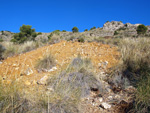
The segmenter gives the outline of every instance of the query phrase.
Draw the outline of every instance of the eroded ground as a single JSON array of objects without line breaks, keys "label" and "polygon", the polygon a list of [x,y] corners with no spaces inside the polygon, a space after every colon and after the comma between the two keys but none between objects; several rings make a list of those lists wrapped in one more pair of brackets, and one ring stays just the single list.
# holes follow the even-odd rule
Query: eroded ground
[{"label": "eroded ground", "polygon": [[[1,63],[3,64],[0,64],[0,75],[3,79],[3,83],[5,84],[9,84],[15,80],[19,81],[23,86],[24,84],[24,90],[26,90],[29,95],[38,92],[43,89],[45,88],[44,83],[40,85],[39,85],[38,81],[42,79],[40,78],[47,79],[47,77],[52,76],[64,69],[68,66],[72,60],[72,59],[77,57],[79,55],[83,58],[90,58],[95,68],[95,73],[104,72],[105,72],[110,68],[116,65],[119,61],[119,57],[120,55],[117,47],[113,47],[99,43],[93,42],[87,43],[89,42],[82,43],[76,42],[72,42],[62,41],[59,43],[42,47],[27,53],[8,58]],[[54,57],[57,63],[56,67],[48,72],[37,72],[39,71],[35,69],[35,66],[38,60],[42,59],[47,53],[51,53]],[[94,111],[88,111],[91,112],[99,112],[98,107],[94,108],[95,106],[92,108],[96,110]],[[100,97],[96,100],[99,101]],[[90,106],[93,105],[89,103],[86,105],[90,104]]]}]

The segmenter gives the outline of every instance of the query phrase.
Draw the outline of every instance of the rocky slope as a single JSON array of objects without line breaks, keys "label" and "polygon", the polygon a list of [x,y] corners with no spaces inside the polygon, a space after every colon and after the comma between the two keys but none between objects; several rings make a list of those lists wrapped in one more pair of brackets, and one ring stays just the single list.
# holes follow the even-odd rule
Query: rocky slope
[{"label": "rocky slope", "polygon": [[13,33],[9,31],[0,31],[0,40],[6,41],[10,41],[14,33]]},{"label": "rocky slope", "polygon": [[[107,83],[104,79],[107,75],[108,70],[119,62],[119,58],[120,54],[118,51],[118,48],[114,47],[110,47],[109,45],[105,45],[100,43],[92,42],[91,43],[85,42],[85,43],[61,41],[61,42],[56,44],[45,46],[36,50],[8,58],[0,63],[0,74],[3,79],[3,84],[11,84],[12,82],[17,80],[18,82],[24,86],[23,90],[27,93],[24,94],[28,95],[33,94],[37,94],[39,91],[44,92],[48,89],[44,86],[47,84],[47,79],[50,77],[55,75],[65,69],[69,65],[71,61],[79,55],[79,53],[82,58],[90,58],[95,69],[94,72],[100,80],[104,89],[107,91],[102,96],[102,92],[97,92],[95,88],[95,90],[91,90],[91,92],[89,96],[82,99],[81,106],[82,111],[86,113],[112,113],[123,112],[120,110],[128,108],[130,102],[133,100],[128,97],[134,92],[131,92],[135,89],[131,87],[129,87],[123,90],[120,89],[117,94],[114,92],[112,86]],[[51,53],[55,58],[57,63],[56,66],[49,70],[39,71],[35,69],[36,62],[43,58],[47,53]]]}]

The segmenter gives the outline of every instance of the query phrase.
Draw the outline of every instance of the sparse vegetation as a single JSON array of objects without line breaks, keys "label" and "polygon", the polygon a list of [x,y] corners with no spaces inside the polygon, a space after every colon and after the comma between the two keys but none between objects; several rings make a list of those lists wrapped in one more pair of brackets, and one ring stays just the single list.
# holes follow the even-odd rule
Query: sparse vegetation
[{"label": "sparse vegetation", "polygon": [[[20,33],[14,34],[13,42],[6,41],[0,42],[0,60],[7,59],[5,58],[13,56],[14,59],[18,54],[26,53],[25,55],[30,55],[27,52],[31,51],[44,45],[41,41],[34,41],[36,36],[42,34],[42,39],[44,35],[48,42],[46,46],[41,49],[42,57],[37,55],[37,54],[36,51],[30,52],[32,53],[31,58],[35,59],[38,61],[31,60],[29,65],[20,66],[17,61],[8,63],[8,68],[13,69],[9,71],[6,66],[8,61],[12,58],[0,62],[0,66],[3,66],[5,71],[0,78],[0,112],[5,113],[14,112],[18,113],[31,112],[35,113],[38,112],[50,112],[55,113],[60,112],[71,113],[84,112],[80,110],[81,101],[86,97],[91,101],[89,95],[96,93],[91,91],[91,89],[97,89],[99,95],[103,98],[103,94],[107,95],[110,97],[109,93],[113,92],[112,98],[120,93],[122,97],[127,94],[127,88],[131,86],[136,89],[132,94],[128,93],[128,97],[132,99],[131,108],[129,108],[129,112],[144,113],[148,113],[150,110],[150,54],[149,50],[150,48],[150,39],[142,37],[137,37],[137,34],[134,34],[134,38],[129,35],[130,39],[125,37],[121,33],[128,30],[128,27],[126,23],[126,27],[122,27],[113,32],[112,33],[113,36],[107,36],[101,37],[101,35],[95,35],[94,31],[98,32],[102,32],[102,28],[97,30],[96,27],[92,27],[89,32],[87,29],[84,30],[88,32],[76,33],[80,31],[77,27],[73,27],[71,32],[56,30],[48,34],[49,36],[45,33],[36,33],[35,29],[31,29],[32,26],[27,25],[23,25],[20,29]],[[27,67],[32,68],[33,72],[33,76],[25,76],[26,69],[18,73],[20,75],[16,75],[17,79],[16,80],[10,79],[11,83],[7,85],[5,82],[9,80],[7,76],[12,77],[11,72],[18,70],[22,67]],[[26,80],[35,75],[34,80],[28,81],[30,85],[34,86],[35,85],[37,89],[29,89],[34,91],[32,93],[32,97],[30,91],[28,91],[24,85],[24,80],[19,83],[20,79],[27,78]],[[148,33],[147,31],[147,27],[143,25],[138,25],[137,32],[139,36],[143,36]],[[109,57],[113,56],[112,60],[117,59],[117,64],[110,61],[100,61],[103,60],[103,49],[106,53],[110,53]],[[38,88],[38,81],[42,79],[44,75],[48,77],[47,83],[42,86],[42,83]],[[102,52],[98,56],[102,59],[95,58],[97,50]],[[69,49],[66,47],[73,47],[69,48],[73,53],[59,49],[62,48]],[[120,99],[118,98],[114,101],[119,105]],[[118,52],[117,55],[113,55],[113,49]],[[54,44],[62,40],[68,40],[58,44]],[[51,71],[53,67],[54,68],[58,68],[56,72]],[[102,67],[103,64],[108,66],[108,68]],[[115,90],[115,88],[119,88],[120,92]],[[78,51],[82,55],[77,56]],[[109,68],[109,65],[113,65],[114,67]],[[133,26],[134,31],[136,32],[135,26]],[[71,46],[67,46],[71,44],[76,44]],[[104,47],[104,49],[98,47],[100,46]],[[112,23],[114,24],[117,22],[113,21]],[[75,45],[79,45],[76,49]],[[50,48],[51,52],[47,52]],[[36,54],[36,58],[32,57]],[[56,49],[56,46],[61,47]],[[72,60],[70,60],[74,57],[77,57]],[[117,37],[122,37],[124,38],[115,38]],[[108,48],[112,49],[110,52]],[[89,54],[86,49],[90,51]],[[90,48],[88,44],[91,44]],[[102,45],[104,44],[110,44],[108,45]],[[59,59],[55,60],[55,57]],[[2,32],[4,35],[5,31]],[[53,44],[55,45],[48,45],[49,44]],[[59,54],[61,56],[58,58]],[[61,52],[65,52],[62,54]],[[89,57],[91,57],[90,61]],[[12,64],[12,68],[10,68]],[[73,52],[77,51],[76,53]],[[100,76],[103,75],[104,77]]]},{"label": "sparse vegetation", "polygon": [[[99,82],[91,71],[92,67],[91,61],[88,59],[83,59],[79,57],[78,57],[74,59],[73,59],[71,63],[66,70],[63,71],[53,77],[50,77],[49,81],[48,79],[48,87],[50,87],[54,89],[53,93],[50,94],[50,110],[55,113],[55,112],[60,111],[66,111],[67,113],[72,112],[78,112],[80,111],[79,107],[80,105],[81,97],[84,97],[90,94],[90,90],[92,87],[96,88],[101,89],[101,83]],[[55,95],[55,99],[54,97]],[[57,95],[57,99],[56,97]]]},{"label": "sparse vegetation", "polygon": [[56,30],[52,32],[48,37],[49,41],[54,35],[58,35],[56,36],[60,35],[60,30]]},{"label": "sparse vegetation", "polygon": [[43,45],[39,42],[29,41],[27,42],[26,42],[22,44],[15,44],[11,42],[3,42],[2,44],[5,48],[6,50],[2,53],[2,57],[4,58],[11,57],[15,55],[23,53],[28,52],[37,48]]},{"label": "sparse vegetation", "polygon": [[150,47],[149,45],[150,41],[148,38],[144,38],[132,39],[127,38],[125,39],[120,40],[119,47],[121,52],[122,58],[123,63],[119,66],[120,68],[119,72],[120,71],[122,71],[126,76],[129,79],[130,83],[131,84],[137,88],[136,94],[135,97],[135,101],[133,109],[130,111],[139,112],[139,113],[143,112],[145,113],[149,111],[150,103],[149,105],[150,101],[148,99],[150,96],[149,94],[150,90],[149,86],[150,82],[149,83],[150,75],[150,52],[148,51]]}]

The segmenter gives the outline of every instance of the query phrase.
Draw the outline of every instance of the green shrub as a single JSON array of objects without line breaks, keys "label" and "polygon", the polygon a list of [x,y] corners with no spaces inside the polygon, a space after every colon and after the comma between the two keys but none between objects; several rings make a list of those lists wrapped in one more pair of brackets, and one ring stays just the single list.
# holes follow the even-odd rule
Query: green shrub
[{"label": "green shrub", "polygon": [[85,29],[84,32],[89,30],[87,29]]},{"label": "green shrub", "polygon": [[84,38],[80,38],[79,37],[78,42],[83,42],[81,43],[85,42]]},{"label": "green shrub", "polygon": [[39,32],[38,31],[37,35],[41,35],[43,33]]},{"label": "green shrub", "polygon": [[119,34],[117,30],[116,32],[115,30],[114,35],[118,35]]},{"label": "green shrub", "polygon": [[20,32],[15,34],[14,35],[12,40],[10,41],[17,43],[22,43],[26,41],[36,40],[35,39],[36,35],[37,37],[37,32],[36,34],[35,29],[31,29],[32,26],[28,25],[24,25],[20,27]]},{"label": "green shrub", "polygon": [[50,40],[52,36],[53,38],[53,35],[60,35],[60,30],[56,30],[52,32],[51,32],[49,36],[48,34],[48,39]]},{"label": "green shrub", "polygon": [[95,25],[94,28],[93,26],[90,30],[96,29]]},{"label": "green shrub", "polygon": [[73,27],[72,30],[73,33],[79,32],[79,29],[77,27]]},{"label": "green shrub", "polygon": [[137,31],[138,35],[142,35],[140,34],[144,35],[148,29],[145,25],[141,24],[143,25],[139,25],[137,28]]},{"label": "green shrub", "polygon": [[0,38],[0,42],[3,42],[3,39]]},{"label": "green shrub", "polygon": [[62,30],[62,32],[66,32],[66,30]]}]

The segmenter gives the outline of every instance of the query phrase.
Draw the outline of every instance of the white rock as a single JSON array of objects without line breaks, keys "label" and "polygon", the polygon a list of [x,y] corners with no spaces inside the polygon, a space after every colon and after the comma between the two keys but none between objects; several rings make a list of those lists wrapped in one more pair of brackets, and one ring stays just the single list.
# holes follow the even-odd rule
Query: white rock
[{"label": "white rock", "polygon": [[43,77],[38,81],[36,82],[41,85],[45,85],[47,81],[48,77],[46,74],[44,77]]},{"label": "white rock", "polygon": [[54,67],[51,69],[47,71],[50,72],[51,72],[56,70],[57,68],[58,67]]},{"label": "white rock", "polygon": [[102,102],[103,100],[103,98],[99,98],[99,101]]},{"label": "white rock", "polygon": [[52,91],[53,93],[54,89],[50,87],[46,89],[49,91]]},{"label": "white rock", "polygon": [[108,63],[108,61],[103,62],[105,63],[106,66]]},{"label": "white rock", "polygon": [[0,62],[1,65],[3,63],[1,62]]},{"label": "white rock", "polygon": [[109,95],[108,99],[112,99],[114,97],[110,96]]},{"label": "white rock", "polygon": [[103,102],[102,105],[105,109],[110,109],[111,107],[111,105],[105,102]]},{"label": "white rock", "polygon": [[101,67],[103,65],[100,63],[97,64]]},{"label": "white rock", "polygon": [[33,70],[30,68],[28,68],[25,73],[27,74],[25,75],[29,75],[33,74]]},{"label": "white rock", "polygon": [[15,70],[18,70],[19,68],[20,67],[16,67]]},{"label": "white rock", "polygon": [[14,66],[14,67],[18,65],[16,64],[11,65]]}]

